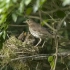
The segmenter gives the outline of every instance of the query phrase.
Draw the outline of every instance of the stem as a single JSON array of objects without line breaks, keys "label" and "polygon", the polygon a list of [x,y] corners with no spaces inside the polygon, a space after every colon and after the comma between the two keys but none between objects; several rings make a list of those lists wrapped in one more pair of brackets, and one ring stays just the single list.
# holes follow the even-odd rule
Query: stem
[{"label": "stem", "polygon": [[55,39],[55,48],[56,46],[55,58],[54,66],[53,70],[57,69],[56,68],[56,66],[58,55],[58,39],[56,34]]}]

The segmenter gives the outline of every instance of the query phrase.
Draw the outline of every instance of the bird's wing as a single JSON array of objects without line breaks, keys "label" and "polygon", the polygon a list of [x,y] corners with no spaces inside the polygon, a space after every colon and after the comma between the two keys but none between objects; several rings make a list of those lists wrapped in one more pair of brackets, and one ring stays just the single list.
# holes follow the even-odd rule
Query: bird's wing
[{"label": "bird's wing", "polygon": [[52,33],[47,29],[43,27],[41,27],[40,32],[41,33],[42,33],[47,36],[50,37],[52,37]]},{"label": "bird's wing", "polygon": [[32,27],[34,28],[31,28],[35,31],[37,31],[40,36],[44,36],[43,35],[45,36],[52,37],[52,35],[49,31],[49,30],[41,26],[40,24],[34,23]]}]

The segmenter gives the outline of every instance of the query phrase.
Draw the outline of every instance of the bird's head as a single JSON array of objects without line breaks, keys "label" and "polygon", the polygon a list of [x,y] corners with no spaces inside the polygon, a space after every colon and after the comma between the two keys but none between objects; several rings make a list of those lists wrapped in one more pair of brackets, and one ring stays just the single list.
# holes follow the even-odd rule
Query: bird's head
[{"label": "bird's head", "polygon": [[33,20],[29,19],[28,18],[25,22],[29,25],[32,25],[33,24]]}]

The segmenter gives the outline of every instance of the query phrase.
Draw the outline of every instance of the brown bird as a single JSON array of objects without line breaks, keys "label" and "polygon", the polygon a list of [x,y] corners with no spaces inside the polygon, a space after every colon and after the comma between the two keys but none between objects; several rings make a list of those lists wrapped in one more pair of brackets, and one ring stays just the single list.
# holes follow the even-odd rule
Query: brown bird
[{"label": "brown bird", "polygon": [[26,20],[27,25],[28,23],[30,33],[35,37],[40,39],[38,43],[35,45],[38,46],[39,44],[42,40],[43,39],[47,38],[45,37],[53,38],[52,34],[45,28],[43,27],[39,24],[30,19]]}]

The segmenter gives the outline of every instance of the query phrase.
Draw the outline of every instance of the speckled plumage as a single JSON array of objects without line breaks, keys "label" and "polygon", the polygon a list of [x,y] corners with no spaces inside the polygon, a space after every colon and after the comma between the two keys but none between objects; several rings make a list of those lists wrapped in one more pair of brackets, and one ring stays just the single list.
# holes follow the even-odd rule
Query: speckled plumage
[{"label": "speckled plumage", "polygon": [[27,20],[26,21],[27,25],[28,23],[30,33],[35,37],[40,39],[39,43],[42,41],[40,40],[47,37],[52,38],[53,37],[51,33],[47,31],[47,29],[43,27],[39,24],[30,19],[29,19]]}]

